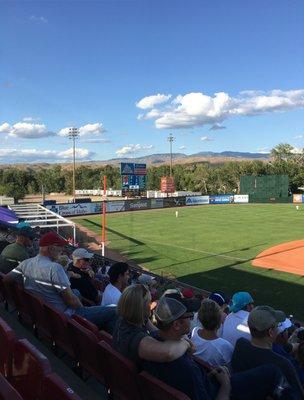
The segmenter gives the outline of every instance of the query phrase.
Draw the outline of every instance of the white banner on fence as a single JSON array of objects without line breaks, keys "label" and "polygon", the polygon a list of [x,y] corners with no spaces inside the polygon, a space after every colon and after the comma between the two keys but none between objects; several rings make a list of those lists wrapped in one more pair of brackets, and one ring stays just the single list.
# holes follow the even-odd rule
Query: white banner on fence
[{"label": "white banner on fence", "polygon": [[107,202],[106,207],[107,212],[117,212],[124,211],[125,209],[125,202],[123,201],[109,201],[111,202]]},{"label": "white banner on fence", "polygon": [[192,196],[190,197],[186,197],[186,205],[194,205],[205,204],[209,204],[209,196]]},{"label": "white banner on fence", "polygon": [[247,194],[245,195],[234,195],[234,203],[249,203],[249,195]]},{"label": "white banner on fence", "polygon": [[50,205],[46,206],[46,208],[62,216],[84,215],[89,214],[100,213],[101,211],[101,202],[96,202],[92,203],[80,203],[62,204]]}]

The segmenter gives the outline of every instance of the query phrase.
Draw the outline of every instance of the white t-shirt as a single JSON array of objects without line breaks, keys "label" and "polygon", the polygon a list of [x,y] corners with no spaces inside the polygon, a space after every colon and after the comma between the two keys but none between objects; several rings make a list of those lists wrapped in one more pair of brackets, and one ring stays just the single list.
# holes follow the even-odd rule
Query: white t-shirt
[{"label": "white t-shirt", "polygon": [[242,337],[246,339],[251,340],[250,332],[247,321],[248,321],[249,312],[242,310],[235,313],[228,314],[223,325],[223,329],[222,338],[230,342],[232,345],[234,347],[237,340]]},{"label": "white t-shirt", "polygon": [[117,305],[120,297],[121,296],[121,292],[115,286],[110,283],[106,286],[106,287],[102,297],[102,301],[101,304],[102,306],[113,305]]},{"label": "white t-shirt", "polygon": [[194,345],[195,349],[194,355],[213,366],[219,366],[229,364],[231,360],[233,351],[233,346],[226,340],[219,338],[211,340],[207,340],[202,338],[198,335],[198,331],[203,328],[197,327],[193,329],[191,336],[191,340]]}]

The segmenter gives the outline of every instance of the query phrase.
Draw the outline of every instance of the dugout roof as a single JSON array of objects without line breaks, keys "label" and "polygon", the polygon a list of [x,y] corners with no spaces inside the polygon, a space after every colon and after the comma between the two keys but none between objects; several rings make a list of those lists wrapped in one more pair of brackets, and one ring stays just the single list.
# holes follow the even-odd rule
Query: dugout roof
[{"label": "dugout roof", "polygon": [[9,205],[9,208],[14,211],[19,218],[25,221],[33,228],[37,227],[44,228],[56,228],[58,233],[60,227],[71,227],[73,231],[74,244],[76,241],[76,228],[75,224],[71,221],[65,218],[54,212],[47,209],[41,205],[33,203],[34,204],[19,204]]}]

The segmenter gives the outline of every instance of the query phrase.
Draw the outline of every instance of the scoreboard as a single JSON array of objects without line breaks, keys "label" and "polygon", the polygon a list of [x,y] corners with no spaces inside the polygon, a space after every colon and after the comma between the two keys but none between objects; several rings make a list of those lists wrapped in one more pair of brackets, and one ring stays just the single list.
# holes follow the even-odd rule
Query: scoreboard
[{"label": "scoreboard", "polygon": [[131,191],[135,194],[139,194],[141,190],[142,191],[146,191],[147,185],[147,175],[146,177],[147,171],[146,164],[126,163],[121,163],[121,180],[122,184],[121,185],[123,193]]}]

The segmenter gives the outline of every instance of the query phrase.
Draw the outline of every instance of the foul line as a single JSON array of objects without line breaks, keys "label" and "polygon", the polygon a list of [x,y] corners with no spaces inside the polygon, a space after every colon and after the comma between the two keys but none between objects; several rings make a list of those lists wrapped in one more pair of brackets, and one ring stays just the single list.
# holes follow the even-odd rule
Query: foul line
[{"label": "foul line", "polygon": [[221,254],[209,252],[207,251],[199,250],[191,248],[184,247],[165,243],[151,240],[147,239],[142,239],[142,241],[150,242],[153,243],[170,247],[175,247],[175,248],[187,250],[192,251],[199,253],[206,254],[214,256],[232,260],[243,261],[245,262],[250,260],[251,259],[247,259],[229,256]]}]

